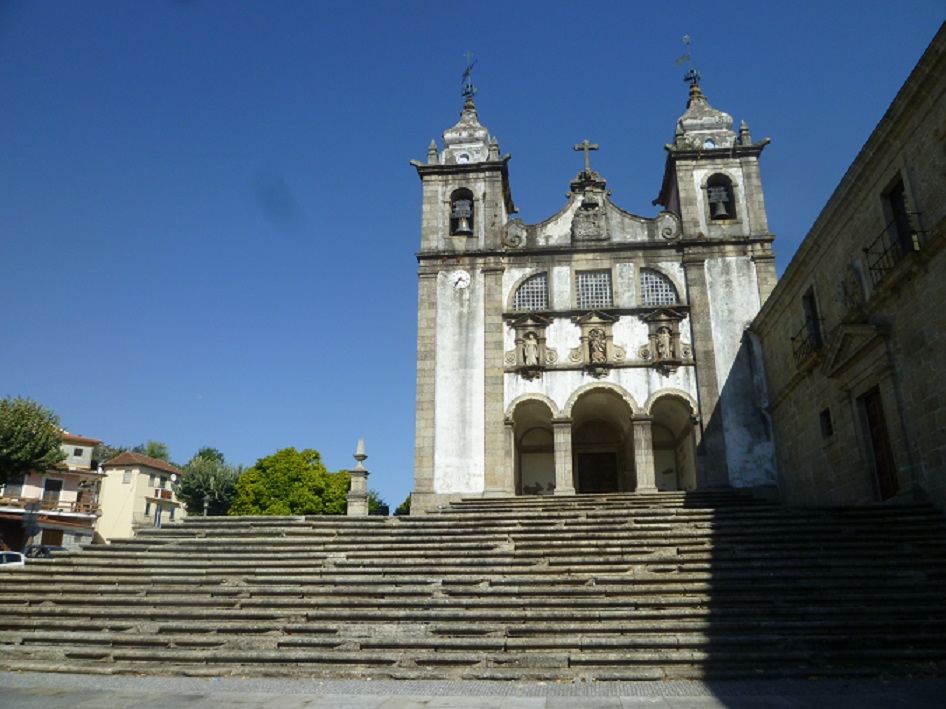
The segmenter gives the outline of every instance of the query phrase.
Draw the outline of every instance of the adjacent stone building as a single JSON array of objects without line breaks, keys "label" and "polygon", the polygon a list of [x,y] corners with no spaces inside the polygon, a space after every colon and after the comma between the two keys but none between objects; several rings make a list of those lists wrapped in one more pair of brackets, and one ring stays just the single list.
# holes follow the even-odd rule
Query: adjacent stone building
[{"label": "adjacent stone building", "polygon": [[413,162],[421,180],[423,196],[419,280],[415,482],[411,511],[420,513],[457,497],[692,489],[714,486],[759,487],[775,484],[773,445],[761,390],[760,351],[745,331],[776,282],[758,161],[767,141],[753,142],[745,122],[734,132],[732,116],[712,108],[694,80],[684,115],[678,120],[657,201],[664,209],[651,218],[630,214],[613,203],[605,179],[591,168],[591,143],[574,146],[584,153],[584,168],[571,182],[565,207],[537,225],[516,219],[510,184],[509,159],[481,124],[470,92],[458,123],[443,134],[443,150],[432,141],[425,163]]},{"label": "adjacent stone building", "polygon": [[753,325],[764,351],[782,499],[789,504],[855,504],[885,499],[927,497],[946,508],[946,251],[946,25],[931,44],[826,205]]}]

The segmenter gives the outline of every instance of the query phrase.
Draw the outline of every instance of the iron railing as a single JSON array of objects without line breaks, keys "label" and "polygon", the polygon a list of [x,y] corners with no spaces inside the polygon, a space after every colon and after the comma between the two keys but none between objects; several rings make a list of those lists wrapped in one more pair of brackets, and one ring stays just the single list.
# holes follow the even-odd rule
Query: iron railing
[{"label": "iron railing", "polygon": [[798,366],[810,355],[817,350],[821,349],[824,343],[821,333],[821,321],[810,318],[806,318],[805,322],[801,329],[791,338],[793,355],[796,366]]},{"label": "iron railing", "polygon": [[924,232],[916,228],[920,212],[911,212],[906,214],[905,218],[892,220],[885,226],[883,230],[868,247],[864,249],[868,264],[872,285],[876,285],[909,253],[920,251],[925,241]]}]

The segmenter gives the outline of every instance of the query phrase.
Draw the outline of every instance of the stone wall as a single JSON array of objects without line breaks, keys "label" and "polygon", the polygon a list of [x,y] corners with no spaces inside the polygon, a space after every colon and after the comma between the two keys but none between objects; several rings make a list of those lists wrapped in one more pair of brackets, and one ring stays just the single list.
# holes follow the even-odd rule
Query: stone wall
[{"label": "stone wall", "polygon": [[[942,28],[834,193],[752,326],[763,348],[782,499],[791,504],[858,504],[880,499],[927,497],[946,507],[946,347],[942,347],[946,324],[946,125],[946,31]],[[892,487],[885,488],[884,470],[891,470]],[[902,185],[903,205],[897,208],[898,185]]]}]

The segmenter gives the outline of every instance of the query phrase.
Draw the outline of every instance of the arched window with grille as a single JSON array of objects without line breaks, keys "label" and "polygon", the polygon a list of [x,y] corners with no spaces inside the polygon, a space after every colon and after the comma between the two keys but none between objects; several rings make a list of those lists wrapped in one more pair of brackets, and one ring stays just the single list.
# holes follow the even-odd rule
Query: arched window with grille
[{"label": "arched window with grille", "polygon": [[548,285],[548,275],[545,271],[534,275],[524,280],[516,291],[513,298],[513,310],[530,311],[547,310],[549,306]]},{"label": "arched window with grille", "polygon": [[641,272],[641,304],[645,306],[659,306],[676,304],[680,302],[679,296],[673,283],[667,276],[653,269],[643,268]]}]

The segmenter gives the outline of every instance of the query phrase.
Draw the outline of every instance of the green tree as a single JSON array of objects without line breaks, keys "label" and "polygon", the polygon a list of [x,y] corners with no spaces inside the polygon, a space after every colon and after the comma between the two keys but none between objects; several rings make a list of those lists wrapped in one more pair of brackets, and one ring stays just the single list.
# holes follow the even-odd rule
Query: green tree
[{"label": "green tree", "polygon": [[103,464],[130,448],[126,447],[115,446],[104,443],[99,443],[93,450],[92,459],[93,467]]},{"label": "green tree", "polygon": [[0,401],[0,483],[19,480],[30,471],[46,471],[66,458],[62,448],[62,430],[58,416],[52,411],[32,400],[18,397],[8,397]]},{"label": "green tree", "polygon": [[195,454],[194,458],[200,457],[216,461],[222,464],[225,463],[225,458],[222,452],[217,449],[210,447],[203,447]]},{"label": "green tree", "polygon": [[151,458],[164,461],[164,462],[171,463],[169,448],[165,443],[156,441],[149,440],[145,444],[139,445],[132,449],[133,451]]},{"label": "green tree", "polygon": [[411,505],[411,495],[409,494],[403,503],[396,508],[395,512],[395,516],[403,516],[410,515]]},{"label": "green tree", "polygon": [[350,477],[347,471],[332,473],[327,471],[318,452],[309,448],[299,452],[294,448],[287,448],[259,460],[236,481],[236,495],[229,515],[317,515],[344,514],[346,510],[346,500]]},{"label": "green tree", "polygon": [[203,513],[204,497],[208,498],[207,513],[211,516],[227,515],[235,495],[235,485],[242,471],[241,467],[227,465],[222,454],[215,449],[203,448],[182,468],[181,479],[176,489],[176,495],[185,504],[188,514],[199,515]]},{"label": "green tree", "polygon": [[385,502],[376,491],[369,489],[368,492],[368,497],[369,515],[381,515],[381,506],[386,506]]}]

